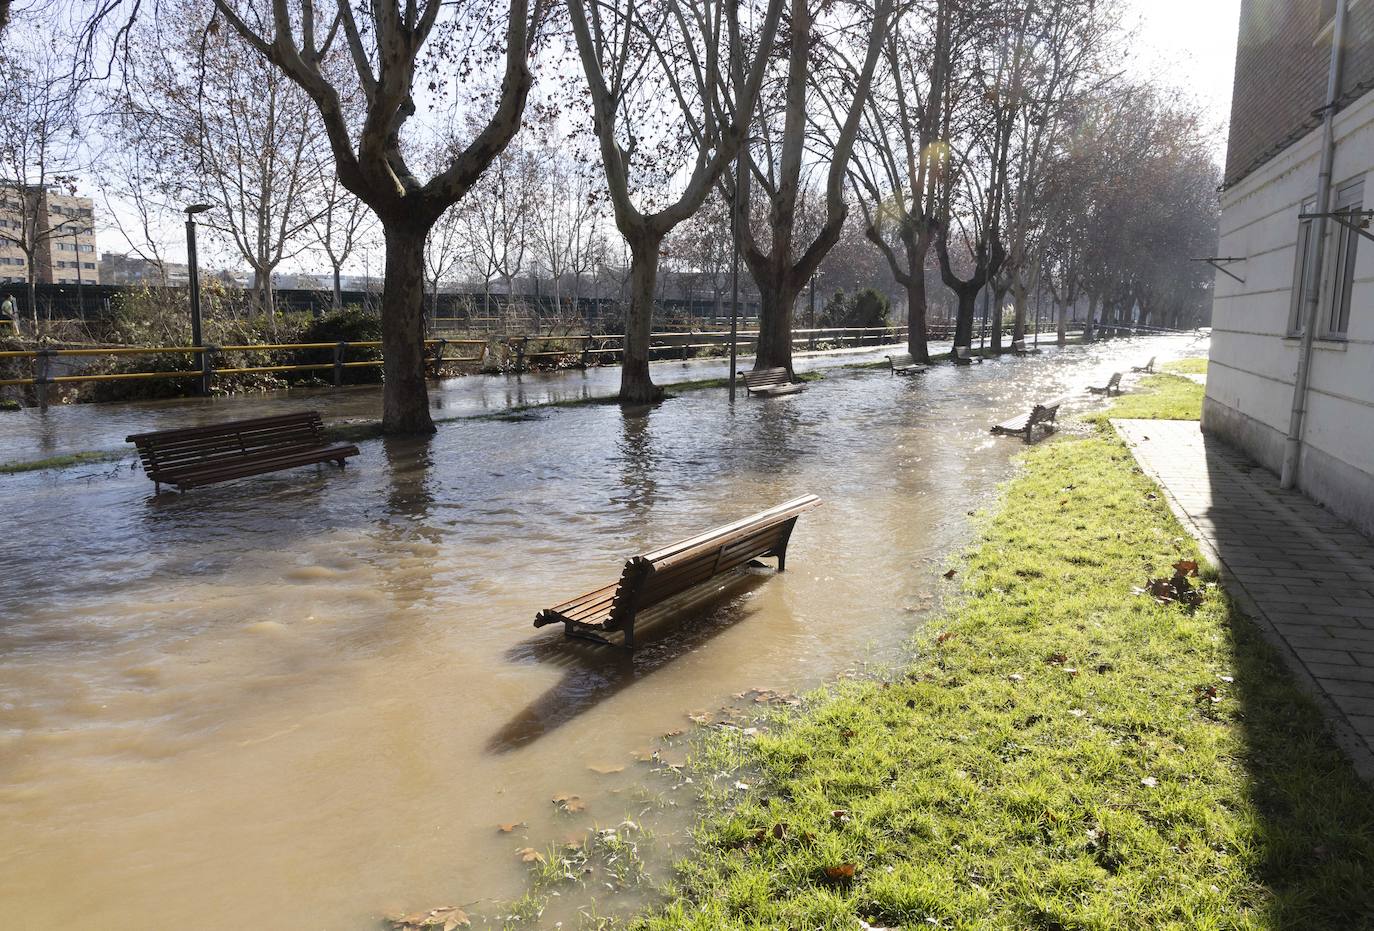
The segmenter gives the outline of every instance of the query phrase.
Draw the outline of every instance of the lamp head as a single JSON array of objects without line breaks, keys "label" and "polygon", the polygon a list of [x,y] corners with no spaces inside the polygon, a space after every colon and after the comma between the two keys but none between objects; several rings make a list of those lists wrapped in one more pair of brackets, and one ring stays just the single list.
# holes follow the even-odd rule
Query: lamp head
[{"label": "lamp head", "polygon": [[214,207],[210,204],[199,203],[190,205],[184,208],[184,212],[189,216],[206,212]]}]

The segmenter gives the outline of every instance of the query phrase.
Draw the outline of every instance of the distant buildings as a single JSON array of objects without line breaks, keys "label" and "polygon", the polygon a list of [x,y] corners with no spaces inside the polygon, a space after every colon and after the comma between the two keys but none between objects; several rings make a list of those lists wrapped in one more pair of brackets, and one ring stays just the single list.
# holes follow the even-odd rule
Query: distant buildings
[{"label": "distant buildings", "polygon": [[[1335,0],[1243,0],[1217,257],[1226,273],[1216,273],[1211,354],[1202,426],[1206,434],[1221,437],[1367,532],[1374,532],[1374,242],[1367,241],[1374,171],[1374,3],[1348,0],[1343,17]],[[1313,308],[1316,322],[1307,339],[1303,335]],[[1329,137],[1322,125],[1328,111],[1333,116]],[[1330,192],[1324,203],[1317,194],[1324,185]]]},{"label": "distant buildings", "polygon": [[43,284],[100,284],[100,274],[95,255],[93,200],[89,198],[58,194],[47,187],[0,186],[0,282],[24,282],[28,280],[28,257],[16,240],[37,244],[33,260],[36,282]]}]

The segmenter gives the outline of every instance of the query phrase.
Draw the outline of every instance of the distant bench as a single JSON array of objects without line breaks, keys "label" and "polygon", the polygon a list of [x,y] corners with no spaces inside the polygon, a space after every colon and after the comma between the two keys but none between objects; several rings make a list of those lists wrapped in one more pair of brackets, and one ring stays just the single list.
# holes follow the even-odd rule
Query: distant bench
[{"label": "distant bench", "polygon": [[798,515],[820,504],[816,495],[806,495],[764,511],[626,561],[618,581],[537,613],[534,627],[563,623],[567,636],[609,645],[602,633],[623,631],[625,648],[633,648],[636,614],[763,556],[777,557],[777,572],[785,571],[787,546]]},{"label": "distant bench", "polygon": [[1132,372],[1139,373],[1153,373],[1156,360],[1157,357],[1151,357],[1147,363],[1143,366],[1136,366],[1132,367]]},{"label": "distant bench", "polygon": [[886,356],[892,375],[907,375],[916,374],[926,371],[927,367],[924,363],[917,362],[909,352]]},{"label": "distant bench", "polygon": [[296,467],[333,461],[342,468],[347,457],[359,455],[356,445],[328,442],[318,411],[298,413],[226,422],[207,426],[151,432],[127,436],[126,441],[136,445],[148,478],[155,482],[156,491],[164,483],[183,489]]},{"label": "distant bench", "polygon": [[803,390],[804,384],[792,383],[788,370],[782,367],[741,372],[739,373],[745,385],[748,394],[769,397],[795,393]]},{"label": "distant bench", "polygon": [[975,356],[971,353],[970,347],[960,346],[955,346],[953,354],[953,362],[957,365],[970,365],[976,361],[980,363],[984,360],[981,355]]},{"label": "distant bench", "polygon": [[1093,394],[1105,395],[1109,397],[1121,394],[1120,384],[1122,377],[1122,372],[1115,372],[1110,377],[1106,385],[1101,387],[1089,386],[1088,391]]},{"label": "distant bench", "polygon": [[1037,425],[1043,425],[1048,433],[1052,431],[1057,418],[1057,412],[1063,401],[1062,397],[1053,400],[1034,404],[1028,413],[993,426],[990,431],[995,435],[1021,436],[1026,444],[1031,442],[1034,429]]}]

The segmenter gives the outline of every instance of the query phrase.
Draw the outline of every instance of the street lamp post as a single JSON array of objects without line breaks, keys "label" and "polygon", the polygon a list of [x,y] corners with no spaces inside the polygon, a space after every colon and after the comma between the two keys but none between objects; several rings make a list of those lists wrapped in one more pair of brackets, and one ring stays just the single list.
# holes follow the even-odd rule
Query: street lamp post
[{"label": "street lamp post", "polygon": [[194,220],[195,215],[209,210],[213,206],[208,204],[192,204],[185,208],[186,218],[188,279],[192,329],[192,345],[199,350],[197,354],[199,363],[200,376],[198,380],[198,392],[203,395],[209,394],[209,359],[203,344],[201,295],[200,290],[196,241],[196,224]]},{"label": "street lamp post", "polygon": [[730,402],[736,401],[736,382],[739,274],[739,203],[742,178],[743,155],[746,142],[741,144],[736,156],[732,212],[732,244],[733,248],[732,267],[732,290],[728,384]]}]

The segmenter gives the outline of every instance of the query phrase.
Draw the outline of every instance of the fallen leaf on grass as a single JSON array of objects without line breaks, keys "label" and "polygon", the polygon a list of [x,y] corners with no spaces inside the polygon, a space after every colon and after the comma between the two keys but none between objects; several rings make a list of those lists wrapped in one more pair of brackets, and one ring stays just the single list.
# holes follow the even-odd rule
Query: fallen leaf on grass
[{"label": "fallen leaf on grass", "polygon": [[956,569],[950,569],[943,574],[943,578],[949,580],[954,578],[956,574]]},{"label": "fallen leaf on grass", "polygon": [[846,809],[836,809],[831,811],[831,818],[842,823],[846,823],[850,820],[849,815],[849,811]]},{"label": "fallen leaf on grass", "polygon": [[784,840],[787,835],[787,828],[786,824],[782,822],[777,822],[772,829],[772,833],[775,839]]},{"label": "fallen leaf on grass", "polygon": [[1181,560],[1172,565],[1178,575],[1189,575],[1197,577],[1199,568],[1197,562],[1192,560]]},{"label": "fallen leaf on grass", "polygon": [[942,644],[951,639],[957,637],[957,634],[951,631],[944,631],[936,637],[936,644]]},{"label": "fallen leaf on grass", "polygon": [[839,881],[852,880],[856,872],[856,865],[853,863],[843,863],[838,865],[824,867],[824,874],[827,879],[833,881]]},{"label": "fallen leaf on grass", "polygon": [[1153,788],[1158,786],[1158,780],[1152,776],[1148,776],[1141,779],[1141,785],[1148,787]]},{"label": "fallen leaf on grass", "polygon": [[1062,652],[1056,652],[1049,655],[1046,659],[1046,663],[1053,665],[1062,665],[1066,663],[1068,658],[1066,654]]},{"label": "fallen leaf on grass", "polygon": [[415,929],[441,928],[445,931],[453,931],[457,928],[471,926],[471,921],[461,907],[436,907],[428,911],[392,917],[387,920],[399,931],[411,931]]},{"label": "fallen leaf on grass", "polygon": [[524,863],[537,863],[544,864],[546,860],[542,853],[531,847],[525,847],[517,850],[516,853]]},{"label": "fallen leaf on grass", "polygon": [[552,802],[559,807],[560,811],[567,813],[575,813],[585,810],[586,805],[578,795],[565,793],[561,793],[553,797]]}]

